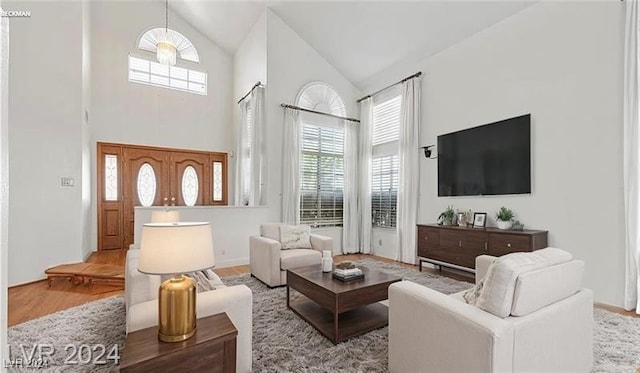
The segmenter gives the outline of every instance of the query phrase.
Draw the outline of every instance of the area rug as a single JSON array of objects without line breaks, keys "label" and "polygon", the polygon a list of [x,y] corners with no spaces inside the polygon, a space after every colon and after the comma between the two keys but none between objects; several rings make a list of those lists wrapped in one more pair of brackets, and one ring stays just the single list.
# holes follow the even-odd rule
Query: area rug
[{"label": "area rug", "polygon": [[[8,341],[10,348],[10,355],[8,372],[116,372],[114,359],[123,352],[125,337],[125,309],[123,296],[115,296],[54,313],[50,315],[19,324],[8,329]],[[25,360],[33,360],[29,364]],[[49,358],[48,352],[53,352]]]},{"label": "area rug", "polygon": [[[382,328],[339,344],[334,345],[307,323],[287,309],[285,302],[286,288],[271,289],[247,274],[223,279],[227,285],[246,284],[253,292],[253,368],[255,372],[386,372],[388,348],[387,328]],[[69,345],[82,346],[103,345],[107,347],[118,345],[121,351],[124,344],[124,306],[122,297],[113,297],[56,313],[45,317],[20,324],[9,329],[8,335],[13,359],[21,355],[20,345],[47,344],[55,345],[54,364],[45,369],[9,369],[18,372],[45,371],[68,372],[110,372],[115,370],[113,364],[98,366],[91,364],[67,365],[61,364],[70,353],[63,348]],[[594,372],[635,372],[640,365],[640,319],[609,312],[601,309],[594,309]],[[472,284],[387,263],[367,259],[358,262],[358,264],[389,272],[448,294],[469,288]]]}]

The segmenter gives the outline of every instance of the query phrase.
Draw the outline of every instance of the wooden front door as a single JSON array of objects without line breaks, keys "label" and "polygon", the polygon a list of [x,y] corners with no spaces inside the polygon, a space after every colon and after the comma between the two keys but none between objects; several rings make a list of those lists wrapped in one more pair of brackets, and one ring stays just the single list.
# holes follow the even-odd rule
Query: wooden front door
[{"label": "wooden front door", "polygon": [[144,149],[125,148],[123,154],[124,165],[123,174],[123,195],[124,213],[123,217],[124,229],[124,247],[127,247],[134,242],[134,218],[135,206],[161,206],[168,203],[170,197],[169,172],[169,160],[165,151]]},{"label": "wooden front door", "polygon": [[226,205],[227,201],[226,153],[208,152],[130,145],[98,143],[98,249],[128,248],[134,241],[135,206],[171,206]]},{"label": "wooden front door", "polygon": [[[211,171],[208,166],[209,160],[209,155],[207,154],[184,152],[175,152],[171,154],[171,179],[170,181],[172,193],[172,197],[176,199],[176,205],[186,206],[195,199],[194,205],[198,206],[205,205],[205,201],[208,201],[211,193]],[[187,200],[185,200],[185,192],[187,195]]]}]

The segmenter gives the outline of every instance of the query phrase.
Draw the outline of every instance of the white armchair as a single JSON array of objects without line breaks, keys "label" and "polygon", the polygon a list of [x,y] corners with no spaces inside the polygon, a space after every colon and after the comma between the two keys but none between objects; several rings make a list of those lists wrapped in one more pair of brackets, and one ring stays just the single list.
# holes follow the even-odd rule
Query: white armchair
[{"label": "white armchair", "polygon": [[[196,313],[198,318],[209,316],[220,313],[225,312],[238,331],[236,346],[236,372],[252,372],[252,292],[246,285],[226,286],[220,282],[216,289],[198,293],[196,299]],[[160,276],[140,273],[137,269],[139,250],[131,249],[127,252],[125,267],[125,289],[126,329],[127,333],[158,325],[158,291],[161,281]]]},{"label": "white armchair", "polygon": [[298,268],[322,263],[322,251],[333,251],[333,242],[332,238],[313,234],[310,235],[312,249],[293,249],[283,250],[280,241],[280,229],[281,223],[266,223],[260,225],[260,236],[254,236],[250,237],[250,261],[251,275],[257,278],[268,286],[273,287],[286,285],[286,269]]},{"label": "white armchair", "polygon": [[[591,371],[593,355],[592,346],[593,296],[590,290],[579,288],[585,264],[577,259],[520,273],[515,279],[515,288],[504,288],[513,295],[509,316],[502,318],[465,302],[462,292],[448,296],[423,286],[407,281],[392,284],[389,289],[389,368],[391,372],[417,372],[427,370],[437,372],[584,372]],[[489,264],[496,258],[484,255],[476,258],[477,281],[485,277]],[[484,286],[495,286],[485,282]]]}]

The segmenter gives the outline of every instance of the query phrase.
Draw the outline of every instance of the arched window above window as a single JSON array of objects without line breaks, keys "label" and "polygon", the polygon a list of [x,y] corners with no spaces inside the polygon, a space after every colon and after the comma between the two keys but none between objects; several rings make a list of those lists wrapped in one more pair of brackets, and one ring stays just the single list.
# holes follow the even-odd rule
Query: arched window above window
[{"label": "arched window above window", "polygon": [[156,46],[159,41],[165,41],[166,39],[174,45],[176,46],[178,57],[182,59],[194,62],[199,63],[199,57],[196,49],[190,41],[190,40],[180,33],[171,29],[167,29],[165,35],[165,28],[161,27],[162,28],[154,28],[147,31],[140,37],[137,45],[138,49],[149,51],[155,53],[156,51]]},{"label": "arched window above window", "polygon": [[301,107],[340,116],[346,116],[345,106],[343,101],[336,91],[326,84],[322,82],[313,82],[306,85],[299,93],[296,102],[297,105]]},{"label": "arched window above window", "polygon": [[[155,58],[151,60],[144,56],[140,57],[129,55],[129,82],[131,82],[189,92],[202,95],[207,95],[207,72],[193,70],[183,66],[177,66],[156,62]],[[156,53],[156,45],[161,41],[168,41],[176,46],[177,55],[180,59],[199,63],[199,56],[194,46],[185,36],[171,29],[159,28],[153,28],[143,33],[138,40],[137,45],[138,49]]]},{"label": "arched window above window", "polygon": [[[345,130],[343,121],[323,115],[311,114],[307,115],[303,112],[301,116],[300,145],[300,223],[318,227],[343,226],[344,155],[345,143]],[[301,89],[296,100],[296,104],[303,108],[344,117],[346,113],[344,102],[337,92],[323,82],[311,82]]]}]

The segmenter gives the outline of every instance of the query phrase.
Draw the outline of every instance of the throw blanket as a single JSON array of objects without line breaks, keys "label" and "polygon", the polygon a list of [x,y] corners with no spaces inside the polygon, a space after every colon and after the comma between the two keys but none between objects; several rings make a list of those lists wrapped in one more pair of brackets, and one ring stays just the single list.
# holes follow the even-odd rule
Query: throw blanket
[{"label": "throw blanket", "polygon": [[513,301],[515,285],[518,276],[523,273],[545,267],[554,265],[572,260],[572,255],[563,250],[551,247],[531,252],[521,252],[508,254],[498,258],[489,266],[486,276],[474,287],[462,294],[466,302],[502,318],[510,316]]}]

